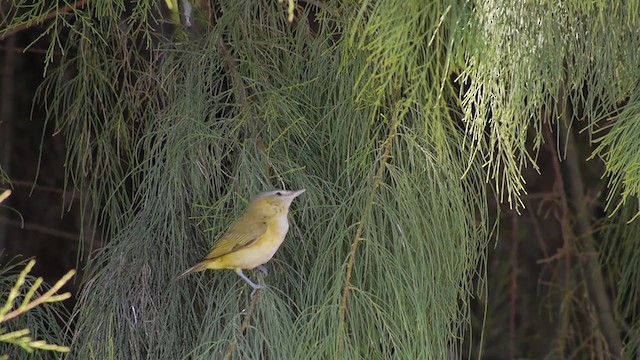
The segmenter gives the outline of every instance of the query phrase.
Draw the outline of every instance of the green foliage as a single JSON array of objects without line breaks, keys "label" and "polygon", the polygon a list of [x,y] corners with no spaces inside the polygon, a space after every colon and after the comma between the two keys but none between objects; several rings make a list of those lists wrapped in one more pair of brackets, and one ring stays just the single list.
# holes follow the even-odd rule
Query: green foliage
[{"label": "green foliage", "polygon": [[637,216],[637,204],[627,204],[614,216],[609,221],[603,232],[604,241],[602,246],[600,258],[602,262],[609,265],[608,271],[613,290],[617,319],[623,326],[626,332],[626,357],[633,358],[640,355],[640,320],[639,316],[640,292],[640,282],[636,279],[640,271],[640,246],[638,246],[638,235],[640,231],[640,224],[637,220],[627,224],[631,219]]},{"label": "green foliage", "polygon": [[[140,128],[152,117],[159,113],[162,99],[151,96],[154,91],[163,92],[156,81],[145,76],[146,67],[153,66],[154,61],[144,49],[150,42],[149,28],[146,24],[146,2],[139,2],[133,10],[128,23],[123,24],[118,20],[125,10],[123,2],[99,2],[80,13],[83,20],[72,22],[72,29],[66,38],[61,65],[53,70],[40,88],[38,94],[44,101],[47,113],[47,121],[54,121],[58,130],[66,137],[66,156],[65,165],[68,169],[66,184],[83,189],[83,202],[89,201],[84,196],[91,193],[91,201],[103,208],[84,221],[101,224],[106,239],[121,230],[135,210],[135,205],[132,201],[132,189],[137,189],[141,180],[130,172],[143,161],[138,158],[136,147],[143,133]],[[67,71],[73,71],[76,75],[67,79]]]},{"label": "green foliage", "polygon": [[[318,33],[311,33],[303,15],[293,27],[277,3],[227,2],[211,33],[180,43],[158,39],[149,52],[127,53],[121,38],[138,39],[137,29],[79,30],[70,37],[65,65],[51,75],[42,95],[53,96],[50,115],[68,135],[73,181],[86,181],[91,194],[101,201],[108,234],[116,234],[94,260],[77,307],[77,329],[73,336],[73,358],[219,358],[228,353],[235,358],[297,358],[310,353],[322,358],[348,357],[383,358],[399,352],[418,357],[438,357],[461,353],[459,339],[467,329],[471,277],[480,265],[486,242],[486,197],[476,166],[463,178],[469,154],[457,145],[458,132],[447,111],[451,87],[443,85],[451,70],[445,55],[424,58],[427,47],[417,46],[405,55],[405,66],[381,43],[372,48],[328,41],[340,27],[352,32],[363,23],[323,15]],[[242,209],[247,198],[259,191],[273,187],[306,188],[307,192],[294,206],[290,236],[272,264],[268,290],[262,292],[246,336],[239,333],[248,299],[246,287],[228,272],[205,273],[174,282],[173,278],[194,262]],[[408,16],[413,31],[404,35],[399,29],[392,41],[409,44],[414,36],[432,41],[427,46],[449,44],[450,22],[426,10]],[[372,8],[373,19],[365,6],[361,12],[368,21],[381,21],[382,9]],[[367,72],[372,56],[382,65],[370,80]],[[64,79],[64,69],[71,65],[79,70],[72,79]],[[362,225],[360,246],[353,250],[357,227]],[[99,43],[87,42],[93,30],[102,34]],[[101,168],[100,178],[85,170]],[[345,267],[348,261],[353,263],[348,276]]]},{"label": "green foliage", "polygon": [[[20,273],[12,285],[15,277],[7,274],[19,264],[5,266],[0,273],[1,287],[7,295],[5,302],[0,311],[0,323],[7,327],[0,328],[0,343],[11,344],[11,347],[0,346],[0,358],[9,359],[10,354],[12,359],[23,358],[28,353],[30,359],[45,359],[54,358],[54,356],[38,350],[57,352],[66,352],[70,351],[69,347],[57,345],[62,337],[62,330],[57,324],[57,320],[62,319],[61,308],[51,304],[70,298],[70,293],[56,294],[61,287],[76,273],[71,271],[45,292],[40,295],[40,288],[44,282],[42,278],[31,279],[28,275],[35,264],[35,260],[31,260]],[[44,340],[34,340],[35,337],[44,338]],[[22,288],[26,285],[29,289]],[[20,348],[23,352],[17,352]],[[41,306],[48,303],[49,305]]]},{"label": "green foliage", "polygon": [[[517,209],[523,205],[520,198],[525,191],[521,170],[529,165],[537,169],[536,158],[542,139],[542,126],[554,122],[565,110],[561,105],[566,101],[581,111],[571,112],[576,119],[587,121],[585,127],[592,133],[620,102],[632,95],[637,84],[640,61],[640,41],[637,30],[638,12],[630,11],[638,6],[638,1],[629,1],[627,9],[616,2],[596,2],[589,7],[585,1],[552,2],[546,1],[479,1],[477,11],[477,21],[471,23],[476,39],[466,43],[469,47],[468,66],[459,79],[466,85],[462,98],[462,107],[470,143],[474,146],[474,156],[480,156],[487,169],[488,175],[495,180],[495,192],[506,199],[512,207]],[[638,185],[638,181],[624,184],[634,190]],[[613,192],[626,191],[614,186]],[[615,167],[615,161],[606,165]]]},{"label": "green foliage", "polygon": [[609,185],[610,191],[607,198],[607,206],[614,205],[613,212],[617,210],[629,200],[636,210],[636,218],[640,213],[637,202],[640,191],[640,145],[637,140],[640,136],[640,99],[636,91],[619,115],[614,117],[615,122],[605,129],[607,135],[600,135],[598,139],[598,146],[594,152],[594,156],[601,156],[606,165],[606,173],[609,178]]},{"label": "green foliage", "polygon": [[[162,18],[161,2],[91,2],[69,14],[57,14],[47,26],[54,33],[48,53],[57,45],[63,55],[39,92],[47,107],[47,117],[66,138],[68,185],[78,187],[95,208],[91,220],[102,227],[107,244],[92,257],[75,312],[71,357],[80,359],[341,358],[455,358],[463,355],[461,338],[468,336],[472,277],[477,276],[481,286],[489,224],[484,181],[492,179],[495,193],[518,210],[525,192],[522,168],[535,165],[544,127],[563,115],[570,105],[582,110],[571,113],[602,145],[594,152],[607,163],[612,194],[622,193],[623,203],[640,189],[631,142],[634,132],[638,64],[637,3],[520,1],[493,0],[470,2],[408,0],[299,2],[237,0],[199,6],[193,28],[184,29]],[[308,189],[293,206],[290,236],[271,264],[268,289],[249,299],[247,286],[231,272],[206,272],[176,282],[173,278],[194,263],[242,210],[250,195],[274,187]],[[35,7],[18,1],[9,29],[38,21],[49,10],[39,1]],[[613,113],[623,100],[629,102],[610,133],[598,131],[603,119]],[[60,34],[62,26],[69,31],[63,41]]]}]

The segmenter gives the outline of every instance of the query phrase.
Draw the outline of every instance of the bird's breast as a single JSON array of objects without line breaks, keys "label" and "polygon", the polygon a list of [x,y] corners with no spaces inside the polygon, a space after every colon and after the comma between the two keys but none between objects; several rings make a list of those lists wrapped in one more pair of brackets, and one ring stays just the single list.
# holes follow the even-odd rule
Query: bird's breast
[{"label": "bird's breast", "polygon": [[262,242],[267,246],[271,245],[276,246],[276,250],[281,245],[285,238],[288,231],[289,225],[288,220],[286,214],[284,216],[280,216],[270,219],[267,223],[267,228],[260,242]]}]

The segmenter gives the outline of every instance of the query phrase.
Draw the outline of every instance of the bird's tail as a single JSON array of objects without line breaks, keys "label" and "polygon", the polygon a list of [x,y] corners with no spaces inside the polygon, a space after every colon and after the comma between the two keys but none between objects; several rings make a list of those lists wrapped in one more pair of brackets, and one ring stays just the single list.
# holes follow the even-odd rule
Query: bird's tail
[{"label": "bird's tail", "polygon": [[206,268],[206,264],[203,262],[201,262],[188,269],[186,271],[179,275],[175,278],[176,280],[181,278],[191,273],[205,270]]}]

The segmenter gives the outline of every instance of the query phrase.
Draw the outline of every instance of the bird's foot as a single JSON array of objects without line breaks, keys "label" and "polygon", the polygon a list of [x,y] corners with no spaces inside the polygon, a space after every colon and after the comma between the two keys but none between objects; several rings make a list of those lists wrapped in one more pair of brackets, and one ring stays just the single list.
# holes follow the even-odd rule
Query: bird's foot
[{"label": "bird's foot", "polygon": [[239,269],[235,269],[235,272],[248,284],[254,289],[254,291],[262,288],[264,286],[255,283],[251,281],[248,277],[245,276],[242,270],[243,269],[237,268]]},{"label": "bird's foot", "polygon": [[263,274],[264,277],[268,276],[268,270],[264,265],[260,265],[256,268]]},{"label": "bird's foot", "polygon": [[253,289],[250,295],[252,297],[256,294],[258,290],[263,289],[264,287],[263,285],[256,284],[252,285],[252,287]]},{"label": "bird's foot", "polygon": [[255,290],[259,290],[264,288],[264,286],[259,284],[254,284],[250,286]]}]

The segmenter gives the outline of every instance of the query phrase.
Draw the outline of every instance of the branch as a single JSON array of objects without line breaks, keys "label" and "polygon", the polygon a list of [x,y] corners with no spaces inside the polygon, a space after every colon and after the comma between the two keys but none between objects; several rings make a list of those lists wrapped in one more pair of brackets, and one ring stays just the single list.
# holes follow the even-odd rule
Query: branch
[{"label": "branch", "polygon": [[374,179],[372,187],[363,213],[358,224],[355,235],[348,258],[345,277],[345,283],[342,294],[339,310],[338,349],[338,354],[342,354],[344,347],[344,343],[342,335],[345,333],[346,321],[346,314],[348,303],[348,295],[351,288],[351,279],[353,270],[355,263],[355,256],[359,246],[362,241],[362,235],[364,231],[365,221],[369,216],[373,202],[375,192],[382,182],[382,178],[390,157],[393,141],[397,133],[397,129],[401,121],[397,108],[394,111],[385,145],[383,154],[380,161],[380,165]]},{"label": "branch", "polygon": [[511,218],[512,222],[511,261],[511,278],[509,322],[509,341],[510,355],[511,359],[515,359],[517,352],[517,329],[516,325],[517,305],[518,283],[518,236],[517,232],[518,228],[518,214],[514,211],[512,211]]},{"label": "branch", "polygon": [[[565,292],[569,292],[571,288],[571,271],[572,239],[576,238],[571,227],[570,213],[560,161],[560,153],[558,145],[549,127],[544,126],[544,135],[547,140],[547,148],[550,154],[556,181],[554,185],[555,191],[560,199],[560,208],[561,213],[556,217],[560,224],[563,243],[563,247],[552,256],[538,262],[541,263],[563,259],[564,271],[564,276],[562,286]],[[565,350],[566,344],[566,338],[569,331],[570,318],[569,315],[571,302],[567,301],[561,308],[561,316],[560,325],[557,332],[558,346],[562,354]]]},{"label": "branch", "polygon": [[612,310],[612,306],[606,290],[605,282],[601,270],[598,258],[598,252],[596,246],[587,205],[575,140],[573,135],[568,129],[565,122],[561,120],[560,133],[567,138],[566,160],[569,184],[568,191],[573,204],[576,215],[576,220],[575,224],[577,236],[583,240],[578,243],[586,257],[584,264],[586,273],[587,290],[595,306],[600,328],[609,346],[611,352],[615,358],[622,358],[623,346],[619,330],[616,325]]},{"label": "branch", "polygon": [[14,35],[19,32],[29,28],[35,25],[39,25],[46,21],[51,19],[61,14],[69,13],[86,5],[87,0],[77,0],[74,4],[70,4],[60,8],[58,8],[50,12],[40,19],[34,22],[30,22],[24,23],[12,29],[8,30],[0,35],[0,41]]},{"label": "branch", "polygon": [[[257,306],[260,291],[256,289],[254,293],[253,293],[249,309],[248,310],[243,319],[240,329],[240,334],[244,336],[250,324],[256,308]],[[226,360],[230,360],[233,352],[235,351],[237,342],[232,340],[229,344],[227,351],[224,358]]]},{"label": "branch", "polygon": [[[10,180],[6,182],[0,180],[0,183],[7,183],[12,185],[16,187],[21,187],[30,188],[34,190],[53,193],[58,194],[62,194],[72,199],[76,197],[74,190],[69,191],[65,191],[65,190],[57,187],[38,185],[34,181],[30,181],[14,179],[10,179]],[[0,49],[2,48],[0,45]]]},{"label": "branch", "polygon": [[22,221],[11,220],[3,216],[0,216],[0,223],[26,230],[34,231],[71,241],[77,242],[81,239],[79,234],[56,229],[49,227]]},{"label": "branch", "polygon": [[0,323],[16,317],[44,303],[60,301],[67,299],[71,296],[70,293],[56,294],[61,287],[75,275],[75,270],[71,270],[65,275],[45,293],[34,301],[30,302],[30,299],[42,282],[42,278],[38,278],[25,296],[25,298],[22,303],[17,309],[7,312],[12,306],[19,292],[20,287],[23,285],[28,273],[35,264],[35,260],[31,260],[24,269],[15,285],[12,289],[7,300],[7,302],[3,308],[0,315]]},{"label": "branch", "polygon": [[[75,270],[71,270],[65,275],[52,287],[46,292],[31,302],[31,300],[38,290],[43,281],[41,277],[37,278],[25,293],[19,306],[14,310],[9,312],[15,305],[28,274],[35,264],[35,260],[31,259],[19,275],[14,285],[11,289],[8,295],[5,303],[0,310],[0,323],[10,320],[33,309],[34,308],[45,303],[58,302],[67,299],[71,296],[69,292],[58,294],[57,293],[66,282],[68,282],[75,273]],[[4,333],[5,329],[0,329],[0,342],[13,344],[22,348],[28,352],[32,352],[35,349],[63,352],[70,352],[69,347],[46,343],[45,341],[39,340],[34,340],[29,336],[30,330],[25,329]],[[8,357],[0,356],[3,360]]]}]

